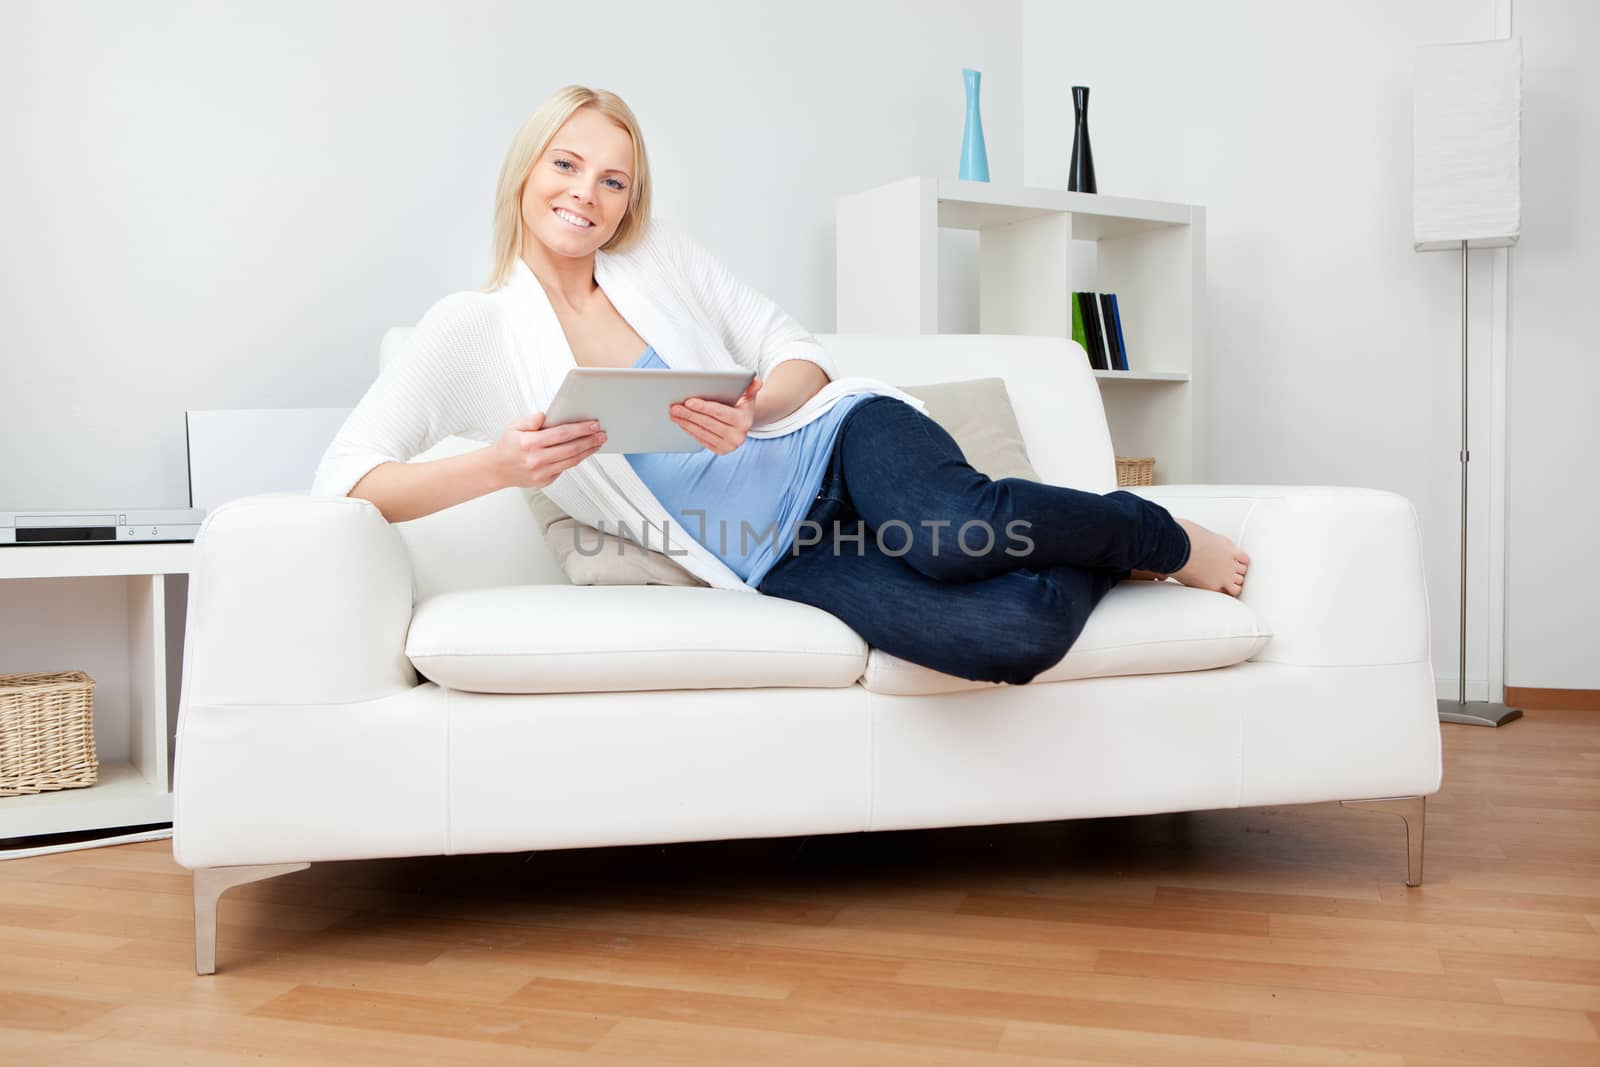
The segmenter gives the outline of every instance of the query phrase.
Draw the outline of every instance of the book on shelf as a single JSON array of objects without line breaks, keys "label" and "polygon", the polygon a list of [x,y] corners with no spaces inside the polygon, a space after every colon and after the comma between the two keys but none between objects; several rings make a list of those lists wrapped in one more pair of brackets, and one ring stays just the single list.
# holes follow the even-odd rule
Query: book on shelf
[{"label": "book on shelf", "polygon": [[1071,306],[1071,338],[1083,348],[1086,354],[1089,349],[1081,302],[1077,293],[1073,293],[1072,298],[1069,302]]},{"label": "book on shelf", "polygon": [[1115,370],[1124,369],[1121,364],[1121,354],[1116,339],[1114,322],[1111,309],[1111,294],[1095,293],[1104,334],[1108,369]]},{"label": "book on shelf", "polygon": [[1129,370],[1125,337],[1122,326],[1117,295],[1113,293],[1074,292],[1072,302],[1072,339],[1083,347],[1094,370]]},{"label": "book on shelf", "polygon": [[1093,293],[1081,292],[1075,294],[1075,301],[1080,305],[1083,318],[1086,337],[1085,349],[1092,368],[1098,370],[1110,370],[1104,345],[1104,337],[1098,311],[1098,304]]},{"label": "book on shelf", "polygon": [[1118,369],[1125,371],[1130,369],[1127,357],[1126,346],[1120,314],[1120,307],[1117,295],[1113,293],[1108,295],[1113,326],[1113,334],[1119,361]]}]

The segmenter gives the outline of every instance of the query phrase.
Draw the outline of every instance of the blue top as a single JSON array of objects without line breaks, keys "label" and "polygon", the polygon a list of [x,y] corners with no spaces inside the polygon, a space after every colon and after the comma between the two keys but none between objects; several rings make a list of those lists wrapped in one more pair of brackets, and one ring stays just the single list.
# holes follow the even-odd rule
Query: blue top
[{"label": "blue top", "polygon": [[[798,524],[805,518],[819,491],[844,414],[867,397],[866,393],[841,398],[828,411],[796,431],[774,438],[747,437],[740,447],[724,456],[705,448],[689,453],[625,453],[629,464],[664,507],[680,531],[703,545],[750,586],[756,588],[793,542]],[[633,365],[642,368],[667,368],[652,346]]]}]

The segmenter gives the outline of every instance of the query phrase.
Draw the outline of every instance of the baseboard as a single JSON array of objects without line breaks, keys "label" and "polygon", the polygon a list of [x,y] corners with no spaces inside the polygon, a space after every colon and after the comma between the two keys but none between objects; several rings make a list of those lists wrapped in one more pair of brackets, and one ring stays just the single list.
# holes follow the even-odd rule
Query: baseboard
[{"label": "baseboard", "polygon": [[1567,709],[1600,711],[1600,690],[1562,689],[1506,686],[1505,705],[1525,710]]},{"label": "baseboard", "polygon": [[[1564,689],[1505,686],[1503,703],[1509,707],[1524,709],[1600,710],[1600,690]],[[1466,699],[1470,702],[1485,702],[1491,700],[1486,680],[1469,678],[1466,687]],[[1460,691],[1456,679],[1435,677],[1435,692],[1440,699],[1456,700]]]}]

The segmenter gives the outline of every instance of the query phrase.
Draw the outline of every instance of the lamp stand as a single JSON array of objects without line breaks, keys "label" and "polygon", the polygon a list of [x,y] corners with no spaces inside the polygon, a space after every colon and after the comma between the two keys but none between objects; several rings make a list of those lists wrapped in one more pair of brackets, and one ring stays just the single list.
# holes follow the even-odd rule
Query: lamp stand
[{"label": "lamp stand", "polygon": [[1468,381],[1467,368],[1468,346],[1468,241],[1461,240],[1462,316],[1462,445],[1460,453],[1461,473],[1460,570],[1459,580],[1460,598],[1460,629],[1458,683],[1459,699],[1438,698],[1438,717],[1441,722],[1497,727],[1523,716],[1523,711],[1495,702],[1467,702],[1465,690],[1467,623],[1467,586],[1468,464],[1471,460],[1468,445]]}]

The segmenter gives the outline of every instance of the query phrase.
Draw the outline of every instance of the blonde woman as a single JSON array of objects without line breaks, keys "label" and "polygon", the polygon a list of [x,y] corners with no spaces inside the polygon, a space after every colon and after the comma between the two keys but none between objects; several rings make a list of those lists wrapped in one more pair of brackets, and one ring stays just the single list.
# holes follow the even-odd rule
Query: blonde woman
[{"label": "blonde woman", "polygon": [[[651,175],[644,140],[632,111],[613,93],[568,85],[544,102],[517,133],[500,172],[494,211],[494,269],[484,291],[452,293],[427,311],[401,352],[361,399],[318,466],[312,493],[368,499],[393,523],[410,520],[505,487],[539,487],[576,520],[612,531],[658,531],[681,566],[714,587],[758,592],[811,604],[840,617],[871,645],[910,661],[965,678],[1023,684],[1065,656],[1097,602],[1123,578],[1171,576],[1186,584],[1238,596],[1249,560],[1231,541],[1126,491],[1100,495],[1016,478],[990,480],[967,464],[957,445],[910,394],[871,378],[842,378],[819,342],[776,305],[731,275],[703,247],[651,216]],[[669,411],[672,419],[705,447],[693,453],[601,454],[605,428],[592,421],[546,426],[542,415],[566,371],[575,366],[749,369],[757,376],[734,405],[694,399]],[[477,451],[433,462],[405,462],[452,433],[486,443]]]}]

